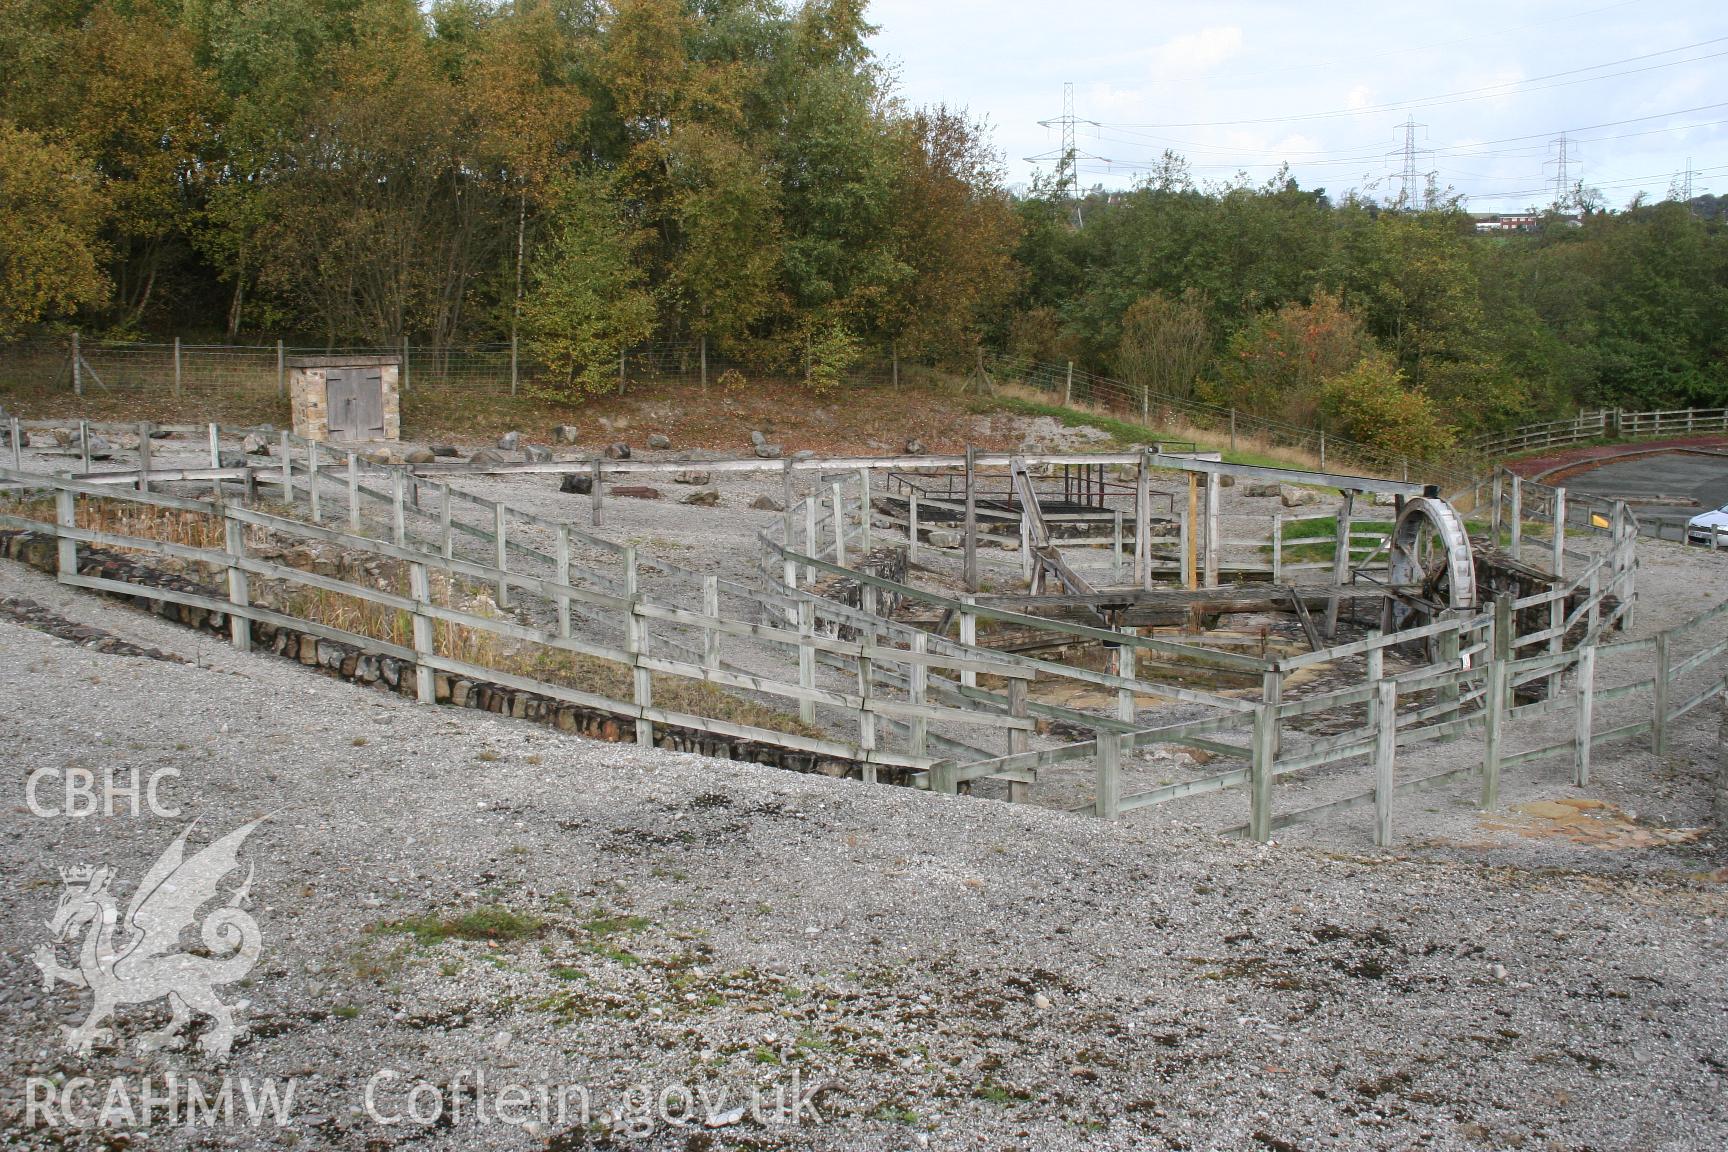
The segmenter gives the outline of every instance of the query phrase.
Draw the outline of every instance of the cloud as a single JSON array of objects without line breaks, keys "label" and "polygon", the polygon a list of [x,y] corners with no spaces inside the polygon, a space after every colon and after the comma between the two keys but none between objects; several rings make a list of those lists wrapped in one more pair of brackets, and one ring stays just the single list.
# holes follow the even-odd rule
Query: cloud
[{"label": "cloud", "polygon": [[1152,49],[1150,54],[1153,65],[1159,72],[1174,71],[1187,75],[1202,73],[1239,54],[1243,45],[1242,30],[1237,25],[1207,27],[1195,32],[1179,36]]}]

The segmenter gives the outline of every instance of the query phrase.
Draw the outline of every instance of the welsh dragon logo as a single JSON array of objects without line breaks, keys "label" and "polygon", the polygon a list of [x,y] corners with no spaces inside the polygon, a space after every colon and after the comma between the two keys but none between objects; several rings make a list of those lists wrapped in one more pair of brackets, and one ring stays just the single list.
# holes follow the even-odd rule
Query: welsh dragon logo
[{"label": "welsh dragon logo", "polygon": [[[60,869],[65,888],[53,917],[46,924],[54,942],[39,946],[33,957],[50,991],[58,980],[94,992],[90,1014],[80,1026],[63,1028],[67,1049],[82,1053],[113,1035],[103,1024],[118,1005],[143,1003],[168,996],[172,1018],[164,1028],[137,1038],[139,1051],[171,1045],[196,1011],[215,1022],[199,1041],[209,1056],[225,1059],[237,1032],[230,1011],[214,990],[245,977],[262,952],[257,922],[242,908],[249,902],[253,869],[223,903],[198,921],[198,910],[219,897],[218,884],[239,866],[238,849],[260,821],[252,821],[184,859],[184,844],[196,821],[166,849],[136,887],[122,922],[109,886],[115,875],[113,868],[80,866]],[[197,921],[206,956],[186,951],[180,947],[181,933]],[[55,945],[79,939],[77,968],[60,965]],[[123,942],[115,941],[117,924],[127,933]]]}]

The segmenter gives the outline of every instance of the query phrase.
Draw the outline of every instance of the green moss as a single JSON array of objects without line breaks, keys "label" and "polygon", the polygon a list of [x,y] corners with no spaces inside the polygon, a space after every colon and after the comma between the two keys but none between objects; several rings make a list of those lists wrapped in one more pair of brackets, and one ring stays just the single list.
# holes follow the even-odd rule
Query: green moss
[{"label": "green moss", "polygon": [[374,927],[373,932],[410,935],[423,943],[431,943],[449,939],[507,941],[523,939],[537,934],[545,926],[542,918],[531,913],[520,913],[501,906],[491,905],[470,910],[453,917],[421,916],[385,922]]}]

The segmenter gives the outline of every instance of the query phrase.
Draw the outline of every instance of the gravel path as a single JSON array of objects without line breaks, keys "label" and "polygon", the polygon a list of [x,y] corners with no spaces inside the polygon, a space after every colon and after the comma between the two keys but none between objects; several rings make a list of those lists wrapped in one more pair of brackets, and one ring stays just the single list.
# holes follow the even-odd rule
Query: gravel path
[{"label": "gravel path", "polygon": [[[476,713],[427,708],[224,647],[114,603],[69,593],[34,573],[1,565],[0,590],[189,662],[112,655],[0,620],[0,736],[12,750],[0,864],[12,882],[0,899],[0,1029],[9,1073],[0,1084],[0,1123],[19,1146],[116,1147],[115,1133],[24,1128],[26,1078],[94,1078],[79,1100],[175,1075],[216,1085],[223,1071],[195,1050],[137,1055],[130,1041],[167,1018],[161,1002],[118,1010],[116,1042],[79,1057],[60,1049],[58,1027],[88,1011],[89,993],[64,986],[45,996],[31,959],[61,888],[56,865],[108,863],[121,899],[189,820],[199,845],[267,813],[243,852],[265,952],[246,984],[223,990],[247,1028],[225,1069],[234,1080],[294,1082],[290,1126],[174,1127],[161,1110],[139,1147],[826,1149],[991,1148],[1719,1148],[1727,1142],[1728,938],[1720,846],[1707,838],[1622,850],[1475,828],[1483,844],[1421,832],[1389,853],[1365,848],[1351,823],[1272,847],[1225,841],[1195,827],[1136,821],[1111,826],[1038,808],[932,796],[591,742]],[[180,771],[161,791],[180,816],[38,817],[23,802],[28,772],[73,767]],[[1700,601],[1704,556],[1652,553],[1645,561],[1647,626]],[[495,1120],[501,1087],[586,1086],[596,1124],[539,1124],[532,1105]],[[1670,762],[1676,816],[1695,823],[1715,724],[1689,723]],[[510,909],[526,934],[503,940],[436,939],[428,927],[484,905]],[[816,1085],[815,1114],[735,1113],[752,1088],[791,1095]],[[388,1124],[422,1082],[417,1106],[447,1105],[444,1125]],[[666,1100],[671,1123],[641,1105],[643,1091]],[[423,917],[422,939],[388,930]],[[1628,778],[1651,767],[1625,757]]]}]

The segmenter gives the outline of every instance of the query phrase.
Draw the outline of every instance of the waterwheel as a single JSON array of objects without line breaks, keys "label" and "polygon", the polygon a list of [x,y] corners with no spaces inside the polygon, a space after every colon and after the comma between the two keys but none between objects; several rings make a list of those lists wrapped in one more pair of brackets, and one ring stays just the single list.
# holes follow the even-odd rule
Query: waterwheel
[{"label": "waterwheel", "polygon": [[1463,520],[1449,503],[1436,497],[1419,497],[1406,502],[1393,529],[1389,552],[1390,581],[1396,589],[1390,601],[1390,626],[1397,631],[1429,624],[1445,612],[1468,613],[1477,607],[1477,588],[1472,548]]}]

